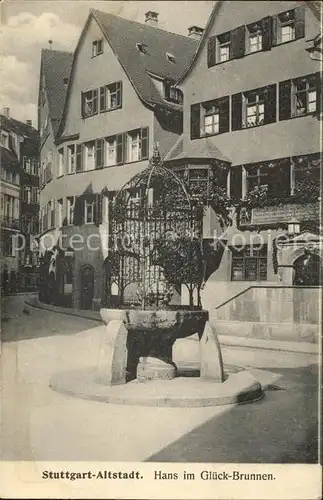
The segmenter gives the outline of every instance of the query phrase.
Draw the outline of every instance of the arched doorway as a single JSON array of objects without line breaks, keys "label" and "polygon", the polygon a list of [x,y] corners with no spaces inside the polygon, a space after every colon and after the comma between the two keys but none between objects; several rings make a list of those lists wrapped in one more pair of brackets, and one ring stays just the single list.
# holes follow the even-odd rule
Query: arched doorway
[{"label": "arched doorway", "polygon": [[94,270],[92,266],[86,265],[81,270],[81,309],[91,309],[94,295]]},{"label": "arched doorway", "polygon": [[320,285],[321,277],[322,267],[320,256],[305,250],[305,253],[296,259],[294,263],[294,280],[293,285],[316,286]]}]

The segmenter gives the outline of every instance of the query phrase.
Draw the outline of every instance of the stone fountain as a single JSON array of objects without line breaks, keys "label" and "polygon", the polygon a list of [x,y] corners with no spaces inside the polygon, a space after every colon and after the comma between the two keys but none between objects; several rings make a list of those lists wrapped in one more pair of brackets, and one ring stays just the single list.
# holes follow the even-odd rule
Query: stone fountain
[{"label": "stone fountain", "polygon": [[[116,195],[104,192],[108,198],[109,214],[107,227],[101,228],[105,278],[104,306],[100,312],[104,324],[98,364],[92,370],[52,377],[51,386],[58,390],[83,397],[121,404],[129,404],[183,406],[204,406],[252,401],[263,397],[261,385],[246,371],[225,372],[220,347],[214,326],[209,321],[208,311],[202,309],[200,293],[215,258],[216,249],[203,239],[203,206],[191,197],[183,181],[163,164],[156,147],[147,169],[133,177]],[[178,340],[198,333],[200,344],[200,364],[199,377],[182,377],[172,357],[173,344]],[[182,305],[183,289],[188,294],[188,304]]]}]

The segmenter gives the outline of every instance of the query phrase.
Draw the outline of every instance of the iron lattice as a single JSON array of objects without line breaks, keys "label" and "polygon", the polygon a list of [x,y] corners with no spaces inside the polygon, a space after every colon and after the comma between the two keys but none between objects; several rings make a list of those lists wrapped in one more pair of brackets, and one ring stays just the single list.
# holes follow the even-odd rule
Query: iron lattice
[{"label": "iron lattice", "polygon": [[147,169],[136,175],[114,196],[109,199],[109,255],[105,263],[106,277],[106,306],[114,307],[168,308],[179,305],[182,287],[183,284],[188,292],[190,307],[200,307],[200,290],[203,278],[202,239],[203,207],[191,200],[182,181],[169,169],[162,164],[158,150],[155,150]]}]

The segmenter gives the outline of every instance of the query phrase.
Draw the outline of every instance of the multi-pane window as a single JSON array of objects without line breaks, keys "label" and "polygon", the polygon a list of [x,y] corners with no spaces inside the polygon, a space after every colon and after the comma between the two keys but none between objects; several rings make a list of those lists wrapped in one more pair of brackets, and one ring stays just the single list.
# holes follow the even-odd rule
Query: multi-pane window
[{"label": "multi-pane window", "polygon": [[118,108],[122,106],[122,82],[115,82],[115,83],[100,87],[100,112],[112,110]]},{"label": "multi-pane window", "polygon": [[31,159],[28,157],[24,156],[23,159],[23,168],[26,173],[31,174]]},{"label": "multi-pane window", "polygon": [[314,75],[309,77],[299,78],[292,81],[292,85],[293,105],[292,114],[295,116],[299,116],[316,111],[317,92],[316,91],[316,79]]},{"label": "multi-pane window", "polygon": [[106,147],[106,162],[107,166],[111,166],[116,165],[117,161],[116,154],[117,151],[116,146],[116,137],[114,136],[112,137],[107,137],[105,141]]},{"label": "multi-pane window", "polygon": [[136,129],[138,130],[131,131],[127,133],[125,138],[126,140],[126,145],[127,155],[126,160],[129,162],[138,161],[144,159],[148,157],[148,129]]},{"label": "multi-pane window", "polygon": [[92,116],[98,113],[98,91],[99,90],[96,89],[85,92],[82,93],[82,117],[84,118]]},{"label": "multi-pane window", "polygon": [[93,170],[95,167],[95,141],[91,141],[84,144],[84,170]]},{"label": "multi-pane window", "polygon": [[284,196],[290,194],[290,181],[291,177],[290,172],[290,160],[287,158],[261,164],[253,164],[245,166],[246,176],[246,189],[247,193],[254,190],[256,188],[264,188],[270,197]]},{"label": "multi-pane window", "polygon": [[264,95],[264,91],[260,90],[256,91],[245,93],[246,107],[246,114],[245,127],[252,127],[264,124],[265,100]]},{"label": "multi-pane window", "polygon": [[55,227],[55,200],[51,200],[49,204],[49,211],[50,223],[50,227]]},{"label": "multi-pane window", "polygon": [[224,62],[229,60],[230,58],[231,44],[231,34],[232,33],[228,32],[218,36],[218,61],[220,62]]},{"label": "multi-pane window", "polygon": [[220,116],[219,107],[214,103],[212,104],[208,104],[204,105],[204,134],[207,135],[211,135],[219,133],[219,126]]},{"label": "multi-pane window", "polygon": [[321,159],[319,154],[315,155],[303,156],[293,159],[293,194],[296,192],[300,193],[305,191],[303,189],[311,185],[317,185],[317,195],[319,196],[320,185],[321,167]]},{"label": "multi-pane window", "polygon": [[76,165],[76,148],[74,144],[68,146],[67,149],[68,159],[67,157],[68,165],[68,173],[75,173]]},{"label": "multi-pane window", "polygon": [[23,198],[25,202],[30,203],[31,203],[31,187],[29,186],[24,186],[23,189]]},{"label": "multi-pane window", "polygon": [[263,36],[262,27],[260,23],[255,23],[253,24],[248,26],[248,33],[247,31],[248,37],[248,52],[251,53],[259,51],[263,50],[262,49],[262,42]]},{"label": "multi-pane window", "polygon": [[280,27],[280,40],[282,43],[290,41],[295,39],[295,17],[294,10],[292,10],[279,14],[278,18]]},{"label": "multi-pane window", "polygon": [[128,146],[127,157],[128,161],[138,161],[140,158],[141,148],[140,133],[139,129],[135,131],[129,132],[127,138]]},{"label": "multi-pane window", "polygon": [[58,151],[58,177],[63,175],[64,173],[64,148],[60,148]]},{"label": "multi-pane window", "polygon": [[84,200],[84,220],[85,224],[95,223],[94,222],[94,201]]},{"label": "multi-pane window", "polygon": [[191,139],[227,132],[229,131],[229,96],[222,97],[223,98],[192,105],[191,108]]},{"label": "multi-pane window", "polygon": [[74,211],[75,201],[75,197],[68,197],[67,200],[67,223],[69,224],[73,224],[74,220]]},{"label": "multi-pane window", "polygon": [[232,256],[232,266],[231,277],[232,281],[262,281],[267,280],[267,245],[263,245],[253,246],[247,245],[243,247],[232,247],[230,248]]},{"label": "multi-pane window", "polygon": [[63,199],[58,199],[57,202],[58,207],[57,212],[58,216],[57,225],[58,227],[62,227],[63,225],[64,214],[63,211]]},{"label": "multi-pane window", "polygon": [[92,57],[95,57],[103,53],[103,41],[104,40],[100,39],[92,42]]},{"label": "multi-pane window", "polygon": [[8,149],[9,147],[9,134],[3,131],[1,131],[0,136],[0,145],[3,147]]}]

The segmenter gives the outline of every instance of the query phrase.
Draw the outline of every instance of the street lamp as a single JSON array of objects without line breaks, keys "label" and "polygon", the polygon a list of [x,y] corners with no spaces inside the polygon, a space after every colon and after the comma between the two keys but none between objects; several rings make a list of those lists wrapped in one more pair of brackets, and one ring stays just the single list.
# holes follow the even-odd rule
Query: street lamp
[{"label": "street lamp", "polygon": [[296,235],[300,234],[300,223],[295,219],[291,219],[288,223],[288,234],[291,235]]}]

